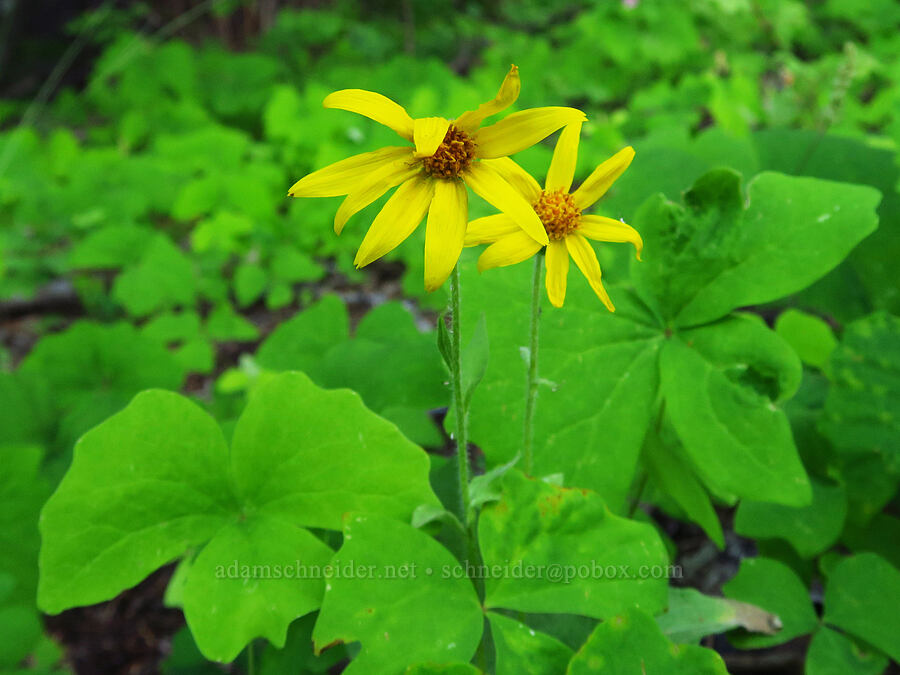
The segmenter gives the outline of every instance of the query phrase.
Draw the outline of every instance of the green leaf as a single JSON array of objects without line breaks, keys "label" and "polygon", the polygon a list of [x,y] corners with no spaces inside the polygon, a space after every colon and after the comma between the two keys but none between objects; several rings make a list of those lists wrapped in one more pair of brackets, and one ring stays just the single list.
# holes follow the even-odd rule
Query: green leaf
[{"label": "green leaf", "polygon": [[72,465],[43,510],[41,518],[42,546],[40,556],[41,574],[37,602],[45,612],[56,613],[73,606],[91,604],[105,600],[134,585],[156,569],[182,555],[189,548],[202,544],[222,528],[237,508],[231,493],[226,443],[216,423],[197,406],[175,393],[151,390],[137,395],[127,408],[83,436],[76,445]]},{"label": "green leaf", "polygon": [[0,668],[4,672],[19,672],[13,670],[18,665],[29,655],[39,642],[42,635],[42,624],[39,616],[32,603],[14,604],[8,603],[4,597],[2,588],[5,576],[0,572],[0,629],[4,638],[0,643]]},{"label": "green leaf", "polygon": [[259,665],[260,675],[283,675],[287,673],[327,673],[346,657],[344,650],[336,646],[328,649],[324,654],[317,656],[313,653],[312,632],[317,614],[310,614],[293,622],[289,629],[285,647],[280,649],[268,645],[261,655]]},{"label": "green leaf", "polygon": [[244,646],[260,635],[265,637],[276,647],[284,647],[289,626],[293,620],[318,608],[324,591],[321,574],[309,575],[306,570],[321,569],[333,555],[332,550],[307,530],[295,526],[285,520],[255,515],[242,522],[228,524],[218,531],[190,565],[183,593],[185,617],[202,652],[210,659],[226,662],[233,660]]},{"label": "green leaf", "polygon": [[317,652],[334,642],[359,641],[363,648],[344,673],[401,673],[407,665],[431,661],[441,663],[469,661],[480,641],[483,625],[483,614],[474,588],[457,561],[433,539],[406,524],[386,518],[353,514],[345,518],[344,544],[334,557],[333,566],[349,563],[358,571],[329,580],[313,636]]},{"label": "green leaf", "polygon": [[854,552],[869,552],[876,553],[884,558],[895,567],[900,568],[900,519],[885,513],[880,513],[871,518],[864,526],[853,524],[848,524],[840,540]]},{"label": "green leaf", "polygon": [[50,385],[43,376],[39,367],[29,372],[18,371],[13,373],[0,372],[0,443],[19,444],[35,443],[42,444],[49,441],[57,421],[54,398]]},{"label": "green leaf", "polygon": [[421,449],[406,439],[394,425],[373,414],[353,391],[320,389],[303,373],[285,373],[271,379],[254,391],[234,430],[232,442],[232,463],[236,488],[242,502],[255,512],[286,520],[296,525],[340,529],[342,515],[350,510],[408,518],[416,507],[423,503],[439,504],[428,483],[429,458]]},{"label": "green leaf", "polygon": [[897,608],[900,604],[900,572],[877,554],[863,553],[841,561],[830,573],[825,595],[825,612],[824,621],[843,630],[883,651],[896,661],[900,661],[900,644],[896,639],[900,631],[900,618],[897,613]]},{"label": "green leaf", "polygon": [[448,393],[444,383],[446,376],[435,349],[433,335],[420,332],[411,313],[398,302],[390,302],[376,307],[362,318],[354,338],[334,345],[310,372],[311,377],[325,387],[348,387],[359,393],[370,408],[399,425],[410,438],[419,442],[441,445],[443,440],[437,435],[437,429],[428,412],[446,405]]},{"label": "green leaf", "polygon": [[284,246],[277,249],[271,263],[271,271],[275,279],[283,282],[292,283],[306,281],[315,281],[322,278],[326,272],[311,257],[290,246]]},{"label": "green leaf", "polygon": [[747,316],[735,316],[700,329],[689,330],[668,341],[662,351],[660,367],[666,411],[696,471],[713,492],[725,500],[736,494],[745,498],[802,506],[811,500],[810,486],[793,441],[787,417],[776,404],[793,393],[799,384],[801,373],[800,362],[790,347],[758,321]]},{"label": "green leaf", "polygon": [[248,306],[258,300],[265,290],[268,284],[268,277],[265,271],[258,265],[250,263],[245,263],[238,266],[235,270],[233,283],[235,295],[238,305],[243,308]]},{"label": "green leaf", "polygon": [[109,225],[93,231],[74,246],[69,255],[68,266],[72,269],[111,269],[139,263],[142,252],[149,246],[156,236],[153,230],[146,227],[126,225]]},{"label": "green leaf", "polygon": [[139,264],[126,270],[116,279],[113,290],[113,296],[118,302],[122,303],[130,314],[139,317],[145,316],[159,309],[193,305],[196,297],[197,283],[192,262],[165,236],[160,234],[146,249]]},{"label": "green leaf", "polygon": [[831,354],[837,345],[837,341],[829,325],[823,320],[795,309],[788,309],[780,314],[775,324],[775,330],[783,339],[791,345],[804,363],[828,372],[828,365]]},{"label": "green leaf", "polygon": [[[664,424],[659,434],[648,433],[643,450],[642,458],[649,475],[655,485],[665,492],[694,522],[698,523],[720,549],[724,549],[725,543],[721,525],[708,493],[685,455],[683,446],[669,429],[670,425]],[[661,434],[666,434],[664,442]]]},{"label": "green leaf", "polygon": [[872,451],[881,457],[892,474],[900,474],[900,318],[884,313],[876,313],[849,325],[831,359],[833,381],[825,405],[825,416],[820,425],[821,430],[840,451],[855,455]]},{"label": "green leaf", "polygon": [[188,400],[174,393],[150,391],[139,394],[127,408],[86,434],[77,444],[71,468],[42,511],[41,577],[38,593],[40,606],[48,613],[109,599],[161,566],[198,548],[196,558],[183,564],[181,593],[188,622],[202,652],[210,659],[232,661],[253,637],[261,635],[282,646],[291,620],[317,608],[323,587],[322,575],[290,574],[300,565],[321,565],[331,557],[330,549],[302,526],[340,528],[342,515],[352,508],[408,518],[421,503],[438,503],[428,484],[428,457],[403,437],[394,426],[369,412],[353,392],[321,390],[302,373],[284,373],[258,385],[234,430],[230,455],[216,422]]},{"label": "green leaf", "polygon": [[326,296],[315,305],[278,327],[259,349],[258,357],[261,366],[274,369],[301,369],[320,385],[327,387],[348,387],[359,393],[368,407],[398,424],[408,437],[418,442],[438,445],[442,442],[435,425],[429,417],[429,411],[445,404],[447,393],[443,383],[446,378],[434,347],[433,336],[419,332],[412,315],[399,303],[386,303],[370,311],[361,321],[353,339],[348,339],[348,315],[343,303],[334,296]]},{"label": "green leaf", "polygon": [[805,675],[879,675],[884,672],[888,665],[888,659],[877,652],[859,645],[847,636],[823,626],[813,636],[806,656],[805,667]]},{"label": "green leaf", "polygon": [[254,229],[254,221],[244,215],[227,211],[218,211],[211,217],[200,221],[191,232],[191,246],[194,251],[200,253],[215,251],[231,253],[241,250],[242,240],[249,238]]},{"label": "green leaf", "polygon": [[750,604],[729,599],[704,595],[695,589],[670,587],[668,608],[665,613],[657,616],[657,624],[668,638],[678,643],[696,643],[705,636],[721,633],[734,628],[741,627],[751,632],[774,634],[780,628],[781,623],[778,617]]},{"label": "green leaf", "polygon": [[646,264],[633,265],[636,285],[644,299],[680,326],[696,326],[719,318],[739,307],[771,301],[802,289],[840,263],[855,246],[878,226],[875,211],[881,196],[878,191],[866,186],[847,185],[817,179],[792,177],[774,173],[761,173],[748,184],[749,205],[744,209],[739,175],[729,170],[715,170],[700,177],[685,195],[685,207],[660,199],[649,200],[634,217],[633,224],[644,236]]},{"label": "green leaf", "polygon": [[471,339],[461,353],[462,377],[462,388],[465,404],[468,405],[475,390],[483,378],[488,365],[489,357],[489,340],[485,318],[483,313],[479,318]]},{"label": "green leaf", "polygon": [[1,594],[3,600],[12,604],[26,604],[33,607],[38,578],[37,569],[37,552],[39,548],[38,517],[43,504],[50,492],[49,486],[39,471],[42,457],[41,449],[35,446],[19,445],[0,445],[0,463],[3,467],[0,478],[0,576],[10,579],[11,587]]},{"label": "green leaf", "polygon": [[[896,312],[900,311],[900,296],[896,283],[895,261],[900,253],[900,241],[896,235],[896,225],[900,211],[900,195],[895,189],[900,174],[894,149],[882,146],[867,136],[856,138],[835,134],[822,134],[814,130],[785,129],[765,129],[755,133],[753,139],[762,167],[791,174],[801,174],[839,182],[869,185],[879,190],[884,196],[877,213],[883,226],[862,242],[839,268],[801,295],[803,305],[815,306],[845,322],[857,317],[872,307]],[[873,7],[874,16],[882,16],[882,11]]]},{"label": "green leaf", "polygon": [[159,314],[155,316],[142,326],[141,333],[164,346],[170,346],[175,343],[186,342],[198,338],[201,334],[201,324],[199,315],[192,311],[184,311]]},{"label": "green leaf", "polygon": [[300,370],[306,372],[312,372],[324,354],[336,343],[345,341],[349,334],[349,319],[345,304],[335,295],[326,295],[317,302],[288,321],[279,325],[259,348],[256,358],[261,367],[276,370]]},{"label": "green leaf", "polygon": [[591,491],[559,488],[527,477],[517,471],[510,471],[505,475],[503,499],[484,508],[479,519],[478,536],[484,562],[488,570],[499,565],[499,574],[490,573],[485,581],[485,606],[532,612],[572,613],[598,618],[607,617],[632,607],[639,607],[651,612],[659,611],[666,603],[666,579],[668,559],[662,542],[652,526],[612,515],[601,498]]},{"label": "green leaf", "polygon": [[835,543],[842,532],[847,511],[846,492],[842,486],[829,484],[813,479],[811,483],[813,496],[811,504],[805,507],[792,507],[760,502],[742,501],[736,513],[734,527],[736,532],[744,536],[761,539],[775,538],[786,540],[802,558],[810,558],[826,550]]},{"label": "green leaf", "polygon": [[256,326],[233,309],[230,304],[225,303],[214,309],[207,318],[206,329],[212,339],[219,341],[251,341],[259,338],[259,332]]},{"label": "green leaf", "polygon": [[[612,315],[601,305],[586,283],[577,284],[572,280],[564,309],[555,309],[542,297],[539,388],[534,431],[534,475],[563,473],[565,483],[598,491],[614,511],[622,508],[634,475],[643,439],[653,415],[658,386],[658,353],[663,340],[661,329],[653,327],[654,318],[626,290],[611,290],[618,311]],[[519,350],[530,343],[530,265],[521,265],[477,275],[471,266],[463,267],[463,325],[474,325],[483,311],[491,341],[490,363],[470,405],[470,438],[484,451],[490,467],[510,461],[521,449],[521,436],[509,431],[523,428],[527,365]]]},{"label": "green leaf", "polygon": [[676,645],[667,640],[651,616],[643,611],[634,610],[612,617],[598,625],[588,640],[572,659],[566,671],[567,675],[586,675],[594,673],[602,673],[612,675],[633,675],[637,673],[664,673],[668,675],[727,675],[724,663],[714,651],[691,645]]},{"label": "green leaf", "polygon": [[150,388],[178,389],[183,379],[183,370],[175,359],[162,345],[142,335],[132,326],[126,323],[104,324],[82,321],[72,325],[65,332],[44,337],[21,364],[20,372],[41,379],[53,393],[53,402],[59,411],[60,445],[67,447],[83,432],[125,406],[138,391]]},{"label": "green leaf", "polygon": [[818,621],[806,586],[789,567],[778,561],[764,558],[749,558],[743,560],[737,575],[723,586],[723,592],[727,597],[755,605],[778,616],[783,627],[773,636],[753,635],[739,630],[729,635],[730,639],[739,648],[760,648],[781,644],[801,635],[809,634],[817,627]]},{"label": "green leaf", "polygon": [[572,650],[555,638],[532,629],[520,622],[494,612],[488,612],[487,617],[490,623],[496,652],[496,668],[495,675],[540,675],[563,672],[572,656]]}]

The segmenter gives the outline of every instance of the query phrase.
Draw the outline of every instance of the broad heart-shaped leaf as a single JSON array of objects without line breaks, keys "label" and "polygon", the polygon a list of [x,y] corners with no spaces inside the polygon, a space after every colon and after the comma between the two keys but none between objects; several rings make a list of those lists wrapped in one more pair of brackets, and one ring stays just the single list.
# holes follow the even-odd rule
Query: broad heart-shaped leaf
[{"label": "broad heart-shaped leaf", "polygon": [[385,517],[350,514],[344,520],[344,544],[332,560],[332,567],[343,571],[329,579],[313,636],[317,652],[336,642],[360,641],[362,649],[345,671],[346,675],[376,673],[387,675],[403,673],[407,666],[426,662],[445,663],[468,661],[475,652],[483,631],[483,615],[474,587],[455,558],[435,540],[408,525]]},{"label": "broad heart-shaped leaf", "polygon": [[325,296],[317,303],[278,327],[259,349],[258,358],[260,366],[275,370],[302,369],[319,385],[327,387],[348,387],[359,393],[368,407],[396,423],[412,439],[423,444],[440,445],[441,439],[437,429],[428,416],[428,410],[446,405],[448,393],[443,384],[446,376],[434,346],[434,336],[419,332],[411,314],[398,303],[387,303],[372,310],[360,322],[354,338],[350,339],[348,310],[337,296]]},{"label": "broad heart-shaped leaf", "polygon": [[872,553],[863,553],[841,561],[829,575],[825,598],[825,622],[843,630],[883,651],[896,661],[900,661],[900,643],[897,638],[900,633],[900,618],[896,609],[900,606],[900,572],[881,557]]},{"label": "broad heart-shaped leaf", "polygon": [[520,622],[495,612],[488,612],[487,616],[489,620],[496,652],[496,675],[544,675],[563,672],[572,655],[572,650],[567,646],[553,637],[535,630]]},{"label": "broad heart-shaped leaf", "polygon": [[876,229],[880,193],[873,188],[765,172],[755,177],[748,185],[749,203],[746,207],[740,190],[740,175],[730,170],[719,169],[703,175],[685,195],[685,207],[661,198],[650,199],[636,214],[632,224],[643,234],[645,264],[632,266],[636,285],[642,297],[665,319],[684,327],[699,325],[721,317],[739,307],[771,301],[802,289],[838,265],[861,240]]},{"label": "broad heart-shaped leaf", "polygon": [[800,382],[801,366],[793,350],[760,321],[749,316],[735,316],[705,327],[689,330],[666,342],[661,354],[660,367],[665,410],[696,470],[710,489],[725,500],[736,494],[746,498],[802,506],[811,500],[810,486],[796,450],[787,418],[776,402],[793,394]]},{"label": "broad heart-shaped leaf", "polygon": [[215,421],[194,404],[174,393],[152,390],[139,394],[126,408],[86,434],[77,442],[71,467],[43,509],[40,525],[42,539],[38,601],[43,610],[54,614],[68,608],[103,601],[136,584],[154,570],[182,555],[186,550],[210,539],[238,510],[230,485],[227,445]]},{"label": "broad heart-shaped leaf", "polygon": [[143,389],[154,388],[179,389],[183,378],[183,370],[174,357],[161,345],[152,339],[142,335],[132,326],[124,322],[107,325],[81,320],[62,333],[44,337],[24,360],[20,368],[21,373],[40,378],[51,391],[59,420],[58,443],[65,448],[86,430],[123,408],[134,395]]},{"label": "broad heart-shaped leaf", "polygon": [[427,455],[403,436],[395,426],[377,417],[363,405],[358,395],[348,390],[322,391],[301,373],[285,373],[254,392],[234,431],[232,443],[232,463],[237,491],[248,508],[304,526],[340,529],[342,515],[351,510],[384,514],[401,518],[409,516],[414,508],[424,503],[439,504],[428,483],[429,460]]},{"label": "broad heart-shaped leaf", "polygon": [[883,655],[869,648],[860,646],[847,636],[824,626],[815,633],[810,643],[805,662],[805,675],[881,675],[888,665],[888,659]]},{"label": "broad heart-shaped leaf", "polygon": [[833,379],[825,405],[825,416],[819,426],[837,449],[849,454],[873,452],[881,456],[893,474],[900,474],[900,318],[884,313],[876,313],[850,324],[846,329],[840,344],[832,354],[830,363]]},{"label": "broad heart-shaped leaf", "polygon": [[588,640],[570,661],[566,675],[586,675],[598,673],[609,675],[663,674],[668,675],[728,675],[720,655],[711,650],[692,645],[675,645],[666,638],[650,615],[640,610],[632,610],[609,619],[598,625]]},{"label": "broad heart-shaped leaf", "polygon": [[339,528],[342,514],[351,510],[383,513],[408,519],[420,503],[438,503],[428,484],[428,456],[404,438],[396,427],[368,411],[353,392],[321,390],[302,373],[283,373],[258,386],[236,426],[230,453],[215,421],[185,397],[153,390],[138,395],[127,408],[89,432],[77,443],[72,467],[42,510],[39,603],[48,613],[106,600],[139,581],[155,569],[197,548],[199,553],[187,565],[182,595],[187,619],[202,652],[211,660],[232,661],[252,637],[263,636],[282,646],[291,620],[318,607],[323,587],[322,577],[296,572],[298,566],[323,564],[332,552],[303,526]]},{"label": "broad heart-shaped leaf", "polygon": [[666,604],[668,558],[663,543],[652,526],[612,515],[598,494],[582,489],[564,489],[527,477],[514,469],[504,476],[502,500],[483,508],[478,525],[478,538],[487,571],[496,565],[501,573],[486,575],[484,605],[489,608],[502,608],[531,612],[568,613],[604,619],[633,606],[652,612],[660,611]]},{"label": "broad heart-shaped leaf", "polygon": [[749,558],[742,561],[738,574],[722,587],[726,597],[750,603],[778,616],[783,627],[772,636],[750,634],[743,630],[730,634],[731,641],[741,648],[758,648],[781,644],[801,635],[812,632],[819,624],[806,586],[788,566],[775,560],[764,558]]},{"label": "broad heart-shaped leaf", "polygon": [[802,558],[809,558],[828,549],[838,538],[842,532],[847,511],[846,493],[843,486],[830,484],[814,479],[811,483],[813,496],[811,504],[805,507],[793,507],[761,502],[742,501],[736,513],[734,526],[736,532],[744,536],[760,539],[776,538],[786,540]]},{"label": "broad heart-shaped leaf", "polygon": [[[658,385],[657,353],[663,340],[662,329],[653,328],[653,317],[627,290],[611,289],[618,311],[611,315],[600,303],[583,279],[571,278],[564,309],[553,308],[542,294],[539,362],[541,383],[539,387],[534,432],[534,475],[563,474],[565,484],[597,490],[613,510],[621,509],[633,477],[643,439],[653,414]],[[491,339],[490,358],[485,376],[474,393],[470,407],[470,438],[481,447],[492,467],[510,461],[521,449],[527,366],[520,349],[529,345],[531,270],[528,264],[476,274],[471,266],[465,266],[462,285],[463,338],[470,334],[483,312]]]}]

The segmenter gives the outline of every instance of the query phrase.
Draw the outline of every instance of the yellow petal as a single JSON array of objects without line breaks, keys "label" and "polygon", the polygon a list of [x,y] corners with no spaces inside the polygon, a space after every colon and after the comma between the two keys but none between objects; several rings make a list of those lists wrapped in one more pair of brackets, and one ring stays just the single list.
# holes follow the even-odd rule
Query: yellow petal
[{"label": "yellow petal", "polygon": [[430,117],[428,118],[420,118],[414,120],[414,140],[416,148],[415,152],[415,156],[419,158],[433,156],[446,135],[450,122],[444,118],[436,117]]},{"label": "yellow petal", "polygon": [[556,145],[545,183],[545,190],[550,191],[560,190],[566,193],[570,190],[576,167],[578,146],[582,123],[578,121],[566,126],[561,133]]},{"label": "yellow petal", "polygon": [[533,204],[540,198],[541,192],[540,186],[536,180],[513,160],[507,157],[503,157],[497,159],[483,160],[483,163],[494,169],[524,197],[529,203]]},{"label": "yellow petal", "polygon": [[434,180],[434,195],[429,208],[426,226],[425,257],[425,289],[430,292],[440,287],[448,277],[459,258],[463,245],[468,214],[467,189],[461,180]]},{"label": "yellow petal", "polygon": [[491,243],[522,230],[511,217],[502,213],[477,219],[468,223],[464,245],[468,247],[486,243]]},{"label": "yellow petal", "polygon": [[595,253],[587,239],[575,232],[565,238],[565,245],[576,264],[588,281],[591,287],[610,312],[614,313],[615,309],[601,282],[601,270]]},{"label": "yellow petal", "polygon": [[463,175],[465,182],[475,193],[504,213],[508,215],[530,236],[541,244],[545,244],[549,241],[546,232],[532,205],[503,179],[497,171],[483,162],[474,162]]},{"label": "yellow petal", "polygon": [[639,261],[643,245],[641,235],[632,227],[620,221],[602,216],[590,215],[583,215],[577,228],[577,232],[586,237],[599,241],[620,243],[625,242],[632,243],[636,250],[636,256]]},{"label": "yellow petal", "polygon": [[545,260],[546,264],[546,273],[545,284],[550,303],[559,308],[563,306],[566,293],[569,262],[569,255],[566,245],[563,240],[552,240],[547,248]]},{"label": "yellow petal", "polygon": [[401,158],[412,158],[411,147],[386,147],[375,151],[359,154],[332,164],[305,176],[294,184],[287,193],[289,197],[329,197],[347,195],[373,172]]},{"label": "yellow petal", "polygon": [[454,125],[459,129],[467,133],[471,134],[480,126],[484,119],[505,109],[517,100],[520,90],[520,80],[517,66],[512,65],[501,86],[496,97],[491,101],[480,105],[477,110],[465,112],[454,121]]},{"label": "yellow petal", "polygon": [[542,246],[523,231],[519,230],[517,232],[501,239],[486,248],[479,258],[478,263],[479,272],[493,268],[515,264],[525,260],[539,252]]},{"label": "yellow petal", "polygon": [[584,209],[592,205],[604,195],[612,184],[629,166],[635,154],[633,148],[629,146],[620,151],[597,167],[592,173],[572,195],[578,208]]},{"label": "yellow petal", "polygon": [[421,172],[421,165],[407,157],[383,166],[371,174],[350,193],[341,204],[336,213],[334,221],[334,232],[339,235],[349,218],[379,198],[387,191]]},{"label": "yellow petal", "polygon": [[414,132],[414,121],[409,115],[404,108],[389,98],[377,93],[359,89],[346,89],[334,92],[326,97],[323,102],[324,108],[335,108],[357,113],[367,117],[390,128],[406,139],[412,141]]},{"label": "yellow petal", "polygon": [[365,237],[357,254],[354,264],[359,268],[364,267],[392,250],[406,239],[416,228],[426,213],[434,192],[434,180],[424,175],[419,175],[404,182],[391,197],[376,217]]},{"label": "yellow petal", "polygon": [[580,121],[587,121],[584,113],[578,109],[563,107],[543,107],[516,112],[493,124],[477,131],[474,136],[476,147],[476,157],[486,159],[501,157],[517,153],[539,142],[562,127]]}]

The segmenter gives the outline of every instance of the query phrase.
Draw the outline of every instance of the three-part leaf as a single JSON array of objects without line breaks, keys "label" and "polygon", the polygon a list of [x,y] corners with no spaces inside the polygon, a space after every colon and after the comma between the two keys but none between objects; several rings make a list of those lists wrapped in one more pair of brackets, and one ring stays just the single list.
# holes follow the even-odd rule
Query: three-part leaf
[{"label": "three-part leaf", "polygon": [[154,390],[139,394],[127,408],[88,433],[77,443],[72,466],[42,512],[41,576],[38,597],[41,608],[53,614],[69,607],[104,601],[140,581],[152,571],[196,548],[200,552],[190,561],[182,591],[186,616],[200,648],[209,659],[231,661],[251,638],[261,635],[282,646],[289,622],[317,607],[324,585],[320,574],[303,581],[300,570],[327,562],[331,550],[304,527],[340,528],[342,514],[353,509],[408,518],[421,503],[437,503],[428,483],[428,458],[392,425],[367,410],[352,391],[322,391],[301,373],[284,373],[261,385],[254,393],[235,429],[230,452],[218,425],[194,403],[176,394]]}]

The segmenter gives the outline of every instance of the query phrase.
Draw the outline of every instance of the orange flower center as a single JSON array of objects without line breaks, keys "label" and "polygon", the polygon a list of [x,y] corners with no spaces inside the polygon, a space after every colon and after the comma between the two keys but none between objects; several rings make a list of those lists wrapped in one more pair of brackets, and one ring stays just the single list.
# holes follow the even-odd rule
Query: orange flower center
[{"label": "orange flower center", "polygon": [[451,125],[437,150],[432,156],[423,159],[423,164],[426,172],[430,175],[438,178],[449,179],[455,178],[467,169],[475,157],[475,143],[469,135]]},{"label": "orange flower center", "polygon": [[575,204],[572,195],[561,190],[550,192],[542,191],[541,196],[534,204],[534,208],[551,240],[559,240],[564,238],[576,229],[580,219],[581,211]]}]

